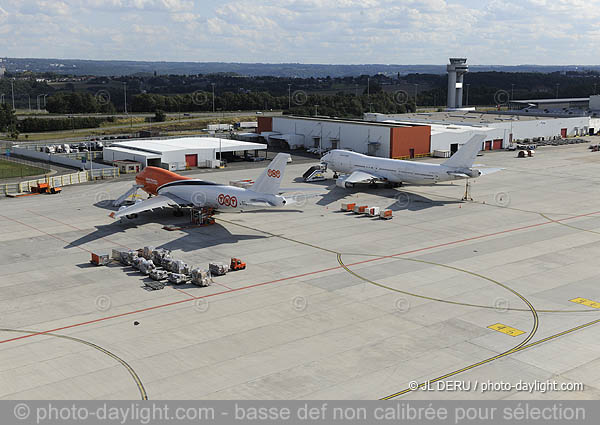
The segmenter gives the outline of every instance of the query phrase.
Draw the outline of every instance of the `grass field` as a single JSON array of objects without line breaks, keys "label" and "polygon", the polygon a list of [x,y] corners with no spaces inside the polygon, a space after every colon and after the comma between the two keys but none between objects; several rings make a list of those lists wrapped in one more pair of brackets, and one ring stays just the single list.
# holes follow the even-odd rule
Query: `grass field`
[{"label": "grass field", "polygon": [[220,118],[201,118],[203,119],[182,117],[182,120],[178,120],[173,117],[169,117],[168,121],[157,123],[145,123],[144,119],[137,117],[132,120],[128,119],[119,119],[111,123],[104,123],[103,127],[90,129],[76,129],[75,132],[71,130],[37,133],[23,133],[19,135],[18,141],[35,141],[79,137],[83,140],[87,137],[93,137],[117,134],[128,134],[135,133],[141,130],[148,130],[153,129],[168,133],[188,132],[192,131],[199,132],[209,124],[218,123],[224,123],[233,124],[240,121],[255,121],[257,116],[244,115]]},{"label": "grass field", "polygon": [[0,160],[0,179],[29,176],[36,175],[44,174],[46,170],[36,167],[18,163],[2,160]]}]

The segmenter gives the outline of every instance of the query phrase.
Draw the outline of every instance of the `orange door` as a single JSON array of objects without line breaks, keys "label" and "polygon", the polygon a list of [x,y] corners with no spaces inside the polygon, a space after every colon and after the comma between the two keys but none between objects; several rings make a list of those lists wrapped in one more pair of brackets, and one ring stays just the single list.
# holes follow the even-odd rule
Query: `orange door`
[{"label": "orange door", "polygon": [[491,150],[492,148],[492,141],[485,141],[485,150]]},{"label": "orange door", "polygon": [[186,153],[185,158],[187,168],[188,167],[197,167],[197,163],[198,159],[197,158],[197,154],[193,154],[187,155]]},{"label": "orange door", "polygon": [[493,143],[492,148],[495,150],[502,149],[502,139],[496,139],[492,141],[494,142]]}]

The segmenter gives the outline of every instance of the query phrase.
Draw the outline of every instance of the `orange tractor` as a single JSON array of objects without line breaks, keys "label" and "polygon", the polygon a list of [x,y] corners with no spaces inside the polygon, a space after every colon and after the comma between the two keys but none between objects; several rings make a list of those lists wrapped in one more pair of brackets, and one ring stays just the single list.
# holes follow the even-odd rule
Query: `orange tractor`
[{"label": "orange tractor", "polygon": [[243,270],[246,268],[246,263],[237,258],[231,258],[230,269],[230,271]]}]

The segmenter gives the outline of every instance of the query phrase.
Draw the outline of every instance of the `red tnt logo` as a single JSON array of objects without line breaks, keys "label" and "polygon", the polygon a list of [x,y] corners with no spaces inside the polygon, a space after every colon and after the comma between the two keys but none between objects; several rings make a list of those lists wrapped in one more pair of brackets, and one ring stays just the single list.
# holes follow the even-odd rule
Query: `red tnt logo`
[{"label": "red tnt logo", "polygon": [[280,170],[278,170],[268,169],[267,174],[269,177],[280,178],[281,174]]},{"label": "red tnt logo", "polygon": [[219,194],[217,200],[217,202],[221,205],[235,207],[233,208],[237,207],[237,198],[234,196]]}]

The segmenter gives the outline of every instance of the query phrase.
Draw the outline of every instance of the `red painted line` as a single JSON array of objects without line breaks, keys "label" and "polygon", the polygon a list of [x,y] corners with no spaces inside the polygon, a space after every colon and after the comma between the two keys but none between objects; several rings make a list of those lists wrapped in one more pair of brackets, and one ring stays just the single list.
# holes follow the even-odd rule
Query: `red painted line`
[{"label": "red painted line", "polygon": [[[55,332],[100,322],[112,319],[131,315],[154,310],[200,299],[212,297],[276,283],[335,270],[340,269],[341,265],[333,267],[269,281],[246,286],[197,297],[193,297],[186,299],[119,314],[96,319],[49,330],[38,332],[0,341],[0,344],[24,339]],[[537,227],[553,223],[559,221],[563,221],[592,215],[600,213],[600,211],[588,213],[557,220],[534,224],[478,236],[417,249],[387,256],[376,257],[376,258],[353,263],[346,265],[350,266],[408,254],[437,248],[483,238]],[[0,214],[0,216],[27,226],[32,227],[13,219],[10,219]],[[52,235],[48,236],[56,237]]]},{"label": "red painted line", "polygon": [[53,329],[25,335],[0,341],[0,344],[15,341],[46,334],[82,326],[131,315],[175,305],[200,299],[231,293],[275,283],[289,280],[333,270],[339,269],[340,266],[315,271],[265,282],[249,285],[242,287],[205,295],[172,302],[133,311],[105,317]]},{"label": "red painted line", "polygon": [[351,266],[381,260],[423,251],[456,244],[503,234],[537,227],[549,224],[588,216],[600,213],[600,211],[588,213],[540,223],[520,227],[497,232],[463,239],[417,249],[407,251],[391,255],[378,257],[353,263],[347,264],[347,266]]}]

